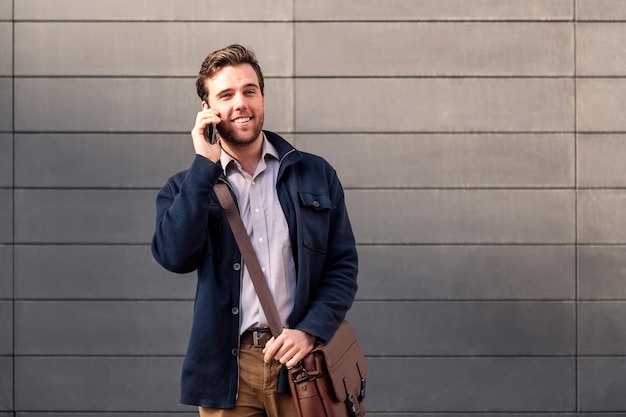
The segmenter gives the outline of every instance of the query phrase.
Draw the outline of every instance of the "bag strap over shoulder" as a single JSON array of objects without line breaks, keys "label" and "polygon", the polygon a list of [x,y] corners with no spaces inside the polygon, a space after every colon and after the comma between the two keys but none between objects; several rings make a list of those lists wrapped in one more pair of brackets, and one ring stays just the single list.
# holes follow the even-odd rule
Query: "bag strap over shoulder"
[{"label": "bag strap over shoulder", "polygon": [[224,211],[246,266],[247,266],[250,276],[264,312],[268,320],[270,329],[274,337],[278,337],[282,332],[283,328],[281,320],[270,290],[246,230],[227,184],[223,183],[219,183],[215,185],[214,190],[221,205]]}]

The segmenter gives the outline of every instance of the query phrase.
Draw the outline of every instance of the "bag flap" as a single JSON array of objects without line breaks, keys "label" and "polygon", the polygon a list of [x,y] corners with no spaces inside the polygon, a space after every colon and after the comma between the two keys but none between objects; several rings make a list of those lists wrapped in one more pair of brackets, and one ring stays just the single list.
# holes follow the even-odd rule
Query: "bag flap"
[{"label": "bag flap", "polygon": [[344,401],[346,397],[346,387],[351,394],[356,396],[361,391],[362,379],[366,379],[368,370],[366,359],[358,342],[353,329],[349,323],[344,320],[335,334],[327,344],[318,348],[324,355],[328,372],[330,376],[337,399]]}]

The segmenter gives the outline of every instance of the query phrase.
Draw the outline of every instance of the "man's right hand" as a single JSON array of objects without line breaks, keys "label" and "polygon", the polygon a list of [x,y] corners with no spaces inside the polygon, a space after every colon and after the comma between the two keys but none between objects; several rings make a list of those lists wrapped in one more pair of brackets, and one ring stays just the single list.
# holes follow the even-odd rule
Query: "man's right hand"
[{"label": "man's right hand", "polygon": [[203,101],[202,104],[202,110],[197,115],[195,125],[191,132],[195,153],[204,157],[216,163],[219,161],[221,154],[221,148],[219,140],[214,144],[210,144],[205,137],[205,131],[208,127],[209,124],[218,125],[221,120],[219,114],[209,108],[208,104]]}]

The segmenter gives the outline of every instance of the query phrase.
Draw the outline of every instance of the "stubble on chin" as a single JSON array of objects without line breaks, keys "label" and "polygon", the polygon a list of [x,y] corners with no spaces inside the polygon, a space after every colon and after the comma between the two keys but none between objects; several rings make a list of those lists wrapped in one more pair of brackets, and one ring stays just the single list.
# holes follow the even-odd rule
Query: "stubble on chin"
[{"label": "stubble on chin", "polygon": [[262,130],[263,123],[263,119],[262,117],[259,124],[254,126],[253,130],[249,132],[244,132],[244,134],[237,134],[239,133],[232,130],[229,130],[223,133],[220,129],[218,124],[218,133],[220,134],[220,138],[230,146],[233,147],[245,148],[253,145],[256,141],[260,139]]}]

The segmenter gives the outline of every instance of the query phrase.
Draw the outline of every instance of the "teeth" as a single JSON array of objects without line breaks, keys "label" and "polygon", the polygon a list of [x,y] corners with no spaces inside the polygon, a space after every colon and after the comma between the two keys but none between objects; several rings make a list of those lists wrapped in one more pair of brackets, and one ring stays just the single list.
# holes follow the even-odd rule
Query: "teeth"
[{"label": "teeth", "polygon": [[250,121],[250,117],[246,117],[244,118],[239,118],[235,119],[235,123],[244,123]]}]

